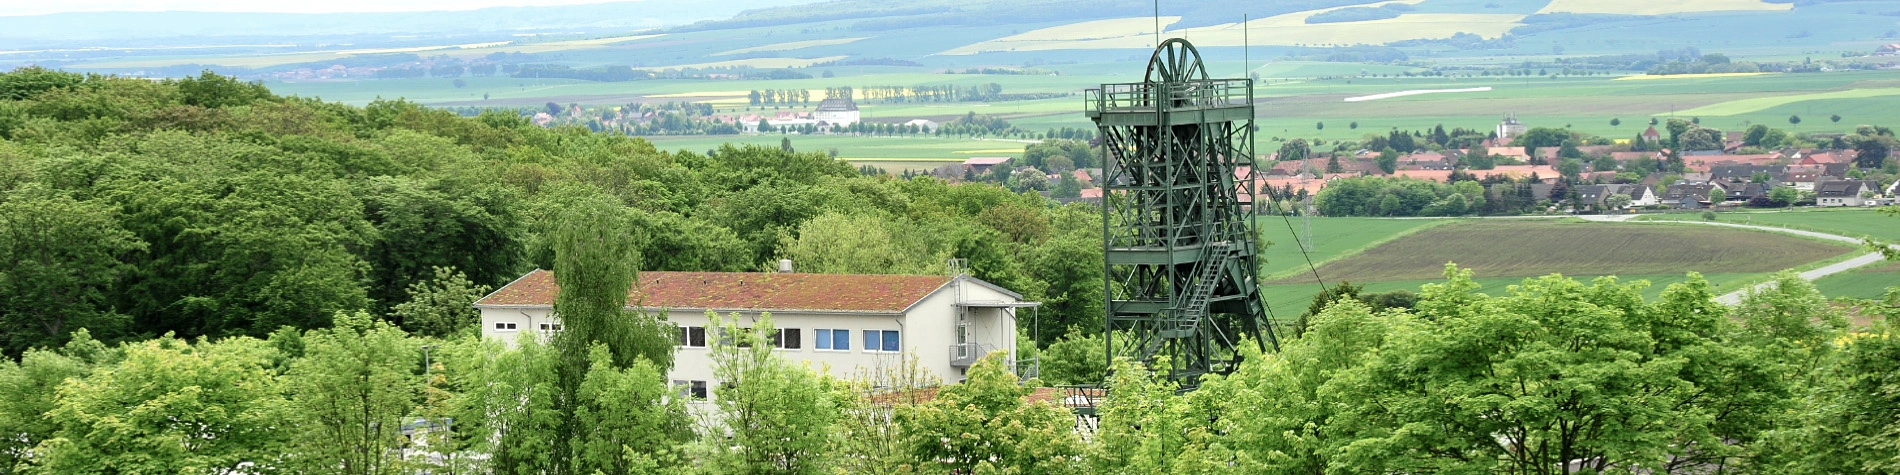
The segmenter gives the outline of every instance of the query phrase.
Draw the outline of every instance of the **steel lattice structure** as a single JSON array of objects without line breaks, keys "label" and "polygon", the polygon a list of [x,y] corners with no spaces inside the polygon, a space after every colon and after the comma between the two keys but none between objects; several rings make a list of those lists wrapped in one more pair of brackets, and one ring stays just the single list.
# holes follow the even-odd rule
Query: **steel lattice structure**
[{"label": "steel lattice structure", "polygon": [[[1103,171],[1108,358],[1126,357],[1145,362],[1190,389],[1202,374],[1231,372],[1236,362],[1235,346],[1249,336],[1262,346],[1277,345],[1255,281],[1257,242],[1252,183],[1253,91],[1251,79],[1209,79],[1196,49],[1178,37],[1157,46],[1142,83],[1105,84],[1087,92],[1086,113],[1098,126],[1106,153]],[[1165,354],[1167,368],[1152,366]]]}]

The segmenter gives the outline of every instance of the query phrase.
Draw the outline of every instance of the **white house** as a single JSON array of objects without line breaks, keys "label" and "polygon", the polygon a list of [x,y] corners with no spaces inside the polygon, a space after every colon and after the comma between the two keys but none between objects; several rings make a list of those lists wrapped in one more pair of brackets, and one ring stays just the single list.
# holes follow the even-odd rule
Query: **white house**
[{"label": "white house", "polygon": [[939,125],[937,122],[925,119],[914,119],[905,123],[906,126],[916,126],[924,133],[933,133],[938,129]]},{"label": "white house", "polygon": [[1855,207],[1867,205],[1868,199],[1862,197],[1863,191],[1875,190],[1874,186],[1866,182],[1857,180],[1845,180],[1843,181],[1823,181],[1816,185],[1816,205],[1827,207],[1850,206]]},{"label": "white house", "polygon": [[[787,359],[809,363],[814,368],[828,367],[832,375],[842,378],[882,374],[882,370],[899,367],[906,356],[917,358],[919,366],[947,382],[957,382],[974,362],[992,351],[1002,351],[1014,362],[1019,309],[1038,306],[1009,290],[966,275],[940,276],[785,273],[643,272],[629,292],[629,307],[662,314],[680,328],[671,380],[689,394],[704,398],[717,384],[707,343],[718,339],[717,330],[708,330],[707,311],[739,315],[743,323],[769,312],[779,333],[774,344]],[[535,270],[484,297],[474,305],[481,312],[483,336],[512,343],[524,335],[543,337],[562,328],[558,319],[550,315],[558,289],[552,271]]]},{"label": "white house", "polygon": [[858,108],[852,100],[844,98],[833,98],[821,101],[813,114],[813,118],[832,126],[842,127],[851,125],[860,121],[860,114]]}]

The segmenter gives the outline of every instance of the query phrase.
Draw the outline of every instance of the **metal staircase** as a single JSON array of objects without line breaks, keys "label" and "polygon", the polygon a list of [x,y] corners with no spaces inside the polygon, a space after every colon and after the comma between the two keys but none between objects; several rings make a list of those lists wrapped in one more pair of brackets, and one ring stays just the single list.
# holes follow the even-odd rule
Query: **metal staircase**
[{"label": "metal staircase", "polygon": [[1201,320],[1206,316],[1209,303],[1216,288],[1222,281],[1218,275],[1225,269],[1228,262],[1234,255],[1230,248],[1230,242],[1222,241],[1210,244],[1207,251],[1210,255],[1204,260],[1195,284],[1189,291],[1187,302],[1179,309],[1179,315],[1175,320],[1177,331],[1184,335],[1190,335],[1195,333]]}]

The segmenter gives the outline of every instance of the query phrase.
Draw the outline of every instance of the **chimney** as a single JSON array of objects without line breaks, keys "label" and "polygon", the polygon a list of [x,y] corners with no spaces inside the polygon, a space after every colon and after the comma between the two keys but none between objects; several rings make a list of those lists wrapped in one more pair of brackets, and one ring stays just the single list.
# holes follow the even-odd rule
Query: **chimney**
[{"label": "chimney", "polygon": [[792,260],[788,259],[781,259],[778,263],[778,272],[783,273],[792,273],[794,268],[793,267]]}]

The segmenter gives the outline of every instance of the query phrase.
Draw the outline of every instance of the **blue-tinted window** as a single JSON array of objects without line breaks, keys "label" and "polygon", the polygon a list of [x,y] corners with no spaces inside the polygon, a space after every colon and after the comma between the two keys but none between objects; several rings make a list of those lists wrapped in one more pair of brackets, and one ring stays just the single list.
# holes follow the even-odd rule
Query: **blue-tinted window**
[{"label": "blue-tinted window", "polygon": [[901,351],[901,346],[899,332],[894,330],[864,330],[864,335],[865,349],[873,351],[885,351],[894,352]]},{"label": "blue-tinted window", "polygon": [[849,343],[850,336],[849,330],[839,329],[814,329],[817,339],[816,348],[826,350],[848,350],[852,347]]}]

